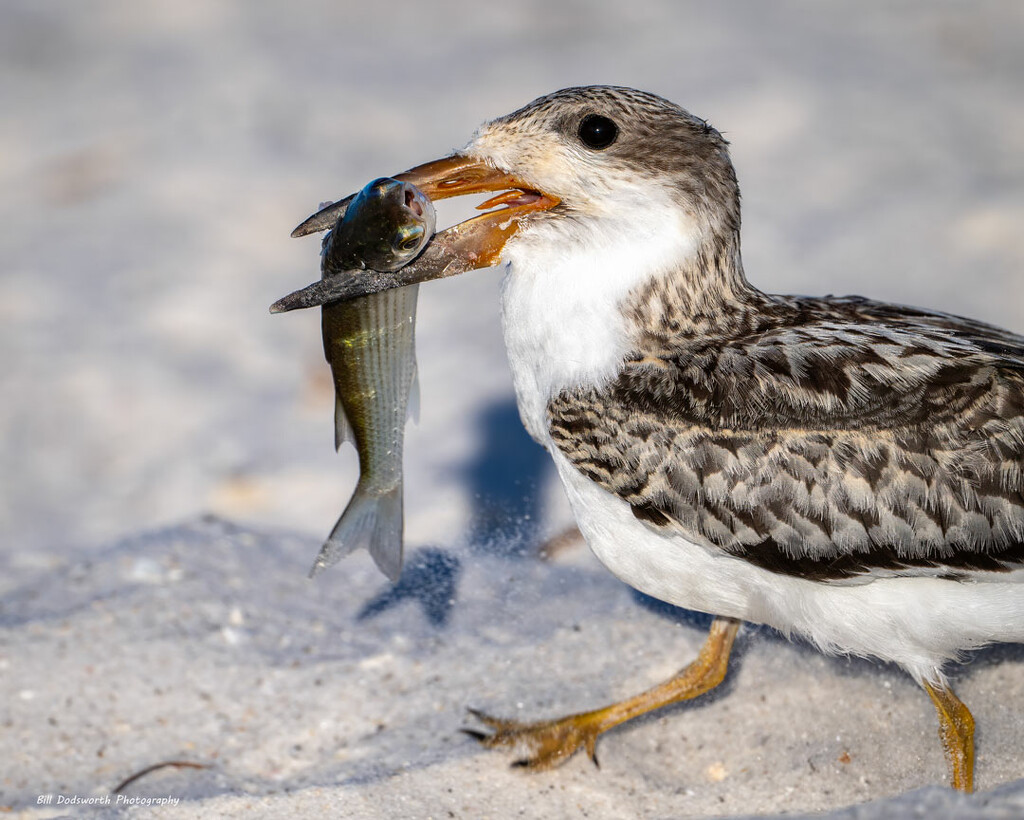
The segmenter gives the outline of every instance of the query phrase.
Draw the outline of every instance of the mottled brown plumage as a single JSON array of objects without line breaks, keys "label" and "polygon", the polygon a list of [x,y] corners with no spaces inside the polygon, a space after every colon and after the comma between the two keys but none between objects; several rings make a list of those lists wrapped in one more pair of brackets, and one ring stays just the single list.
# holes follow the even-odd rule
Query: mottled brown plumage
[{"label": "mottled brown plumage", "polygon": [[752,291],[697,329],[693,320],[679,315],[680,291],[662,280],[636,297],[629,307],[639,329],[635,350],[611,385],[564,391],[548,405],[552,440],[582,473],[628,502],[642,521],[778,572],[825,580],[866,573],[947,575],[968,570],[999,571],[1024,564],[1024,338],[975,321],[850,297],[841,299],[771,297]]},{"label": "mottled brown plumage", "polygon": [[581,473],[628,502],[637,517],[657,529],[736,556],[773,571],[824,581],[866,574],[923,574],[947,576],[965,571],[1002,571],[1024,565],[1024,337],[973,320],[857,298],[771,297],[748,285],[741,263],[739,190],[723,137],[703,121],[651,96],[619,89],[572,89],[546,97],[498,121],[515,133],[526,124],[567,132],[579,106],[594,107],[626,124],[628,135],[602,154],[602,160],[653,178],[670,177],[681,209],[692,214],[704,237],[695,255],[637,289],[621,306],[633,335],[619,371],[608,383],[572,386],[553,397],[547,408],[551,440]]}]

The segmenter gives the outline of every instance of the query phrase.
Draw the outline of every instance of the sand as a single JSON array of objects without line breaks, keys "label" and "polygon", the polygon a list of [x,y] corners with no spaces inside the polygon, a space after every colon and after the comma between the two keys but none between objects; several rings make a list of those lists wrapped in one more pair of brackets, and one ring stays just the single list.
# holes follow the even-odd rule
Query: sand
[{"label": "sand", "polygon": [[[897,668],[825,656],[761,628],[744,628],[735,665],[721,693],[614,731],[599,741],[600,770],[580,755],[556,771],[529,775],[461,733],[470,706],[531,719],[597,706],[660,681],[694,657],[708,619],[642,599],[607,573],[580,543],[542,560],[536,546],[572,522],[546,456],[519,427],[497,319],[497,274],[482,272],[422,288],[418,329],[423,414],[406,439],[408,570],[394,590],[361,554],[310,582],[305,573],[356,481],[354,453],[332,453],[331,390],[314,314],[268,315],[270,302],[317,277],[317,242],[287,236],[320,202],[460,146],[478,123],[558,87],[599,81],[638,86],[674,99],[727,133],[744,193],[744,256],[749,279],[767,291],[858,294],[956,312],[1024,331],[1024,120],[1018,98],[1024,71],[1024,15],[1016,2],[905,2],[896,7],[793,2],[436,4],[386,7],[309,0],[281,6],[225,1],[50,3],[10,0],[0,13],[0,343],[0,696],[0,806],[17,816],[304,817],[686,817],[853,810],[836,816],[1018,817],[1023,812],[1024,652],[1018,646],[983,650],[953,680],[978,720],[977,796],[949,793],[931,703]],[[177,800],[177,805],[117,805],[111,789],[134,772],[170,760],[205,768],[163,767],[133,783],[127,796]],[[58,804],[59,797],[111,799],[110,805]]]}]

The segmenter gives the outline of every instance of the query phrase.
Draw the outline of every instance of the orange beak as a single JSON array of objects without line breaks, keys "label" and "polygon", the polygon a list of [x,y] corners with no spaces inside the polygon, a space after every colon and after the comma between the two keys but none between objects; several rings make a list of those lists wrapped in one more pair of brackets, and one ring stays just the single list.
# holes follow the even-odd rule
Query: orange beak
[{"label": "orange beak", "polygon": [[[513,176],[469,157],[454,155],[424,164],[397,175],[396,179],[413,183],[433,200],[491,191],[503,191],[477,207],[488,212],[437,233],[420,256],[410,264],[394,272],[355,271],[316,282],[279,300],[271,308],[272,313],[315,306],[492,266],[497,263],[507,242],[534,214],[548,210],[559,204],[559,199],[535,189]],[[294,238],[331,228],[344,213],[354,194],[322,209],[299,225],[291,234]]]}]

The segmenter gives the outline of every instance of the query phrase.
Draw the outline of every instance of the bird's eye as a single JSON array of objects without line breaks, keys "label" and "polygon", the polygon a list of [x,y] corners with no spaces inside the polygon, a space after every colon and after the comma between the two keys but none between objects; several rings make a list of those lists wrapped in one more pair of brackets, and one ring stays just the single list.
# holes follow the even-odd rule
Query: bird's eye
[{"label": "bird's eye", "polygon": [[583,119],[578,130],[578,135],[581,141],[586,147],[596,150],[600,150],[608,147],[614,142],[618,134],[618,126],[610,119],[602,115],[590,114]]}]

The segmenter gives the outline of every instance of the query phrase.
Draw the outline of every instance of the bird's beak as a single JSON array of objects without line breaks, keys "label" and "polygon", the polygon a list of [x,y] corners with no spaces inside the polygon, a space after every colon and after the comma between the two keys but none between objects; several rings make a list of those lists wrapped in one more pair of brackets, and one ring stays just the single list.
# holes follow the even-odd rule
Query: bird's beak
[{"label": "bird's beak", "polygon": [[[554,208],[560,202],[557,198],[540,191],[514,176],[466,156],[455,155],[424,164],[397,175],[396,179],[413,183],[433,200],[492,191],[502,192],[477,207],[488,212],[437,233],[419,257],[410,264],[395,272],[353,271],[320,280],[279,300],[270,307],[272,313],[316,306],[394,288],[446,277],[496,264],[506,243],[533,215]],[[353,195],[321,209],[291,232],[294,238],[331,228],[346,210]]]}]

